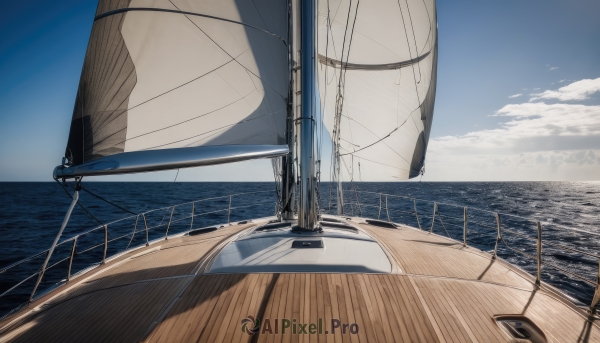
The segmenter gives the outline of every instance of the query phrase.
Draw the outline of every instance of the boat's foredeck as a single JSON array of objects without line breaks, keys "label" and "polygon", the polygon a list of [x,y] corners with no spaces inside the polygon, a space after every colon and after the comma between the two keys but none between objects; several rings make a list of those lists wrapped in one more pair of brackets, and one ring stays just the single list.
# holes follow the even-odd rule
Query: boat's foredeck
[{"label": "boat's foredeck", "polygon": [[[410,228],[389,229],[364,224],[358,219],[349,221],[380,243],[392,264],[392,274],[330,273],[295,273],[207,274],[217,252],[234,236],[256,224],[236,225],[198,236],[185,236],[157,243],[119,257],[38,299],[27,308],[0,323],[0,341],[35,342],[147,341],[178,342],[302,341],[401,342],[511,342],[511,338],[493,319],[499,315],[522,315],[539,327],[548,342],[600,342],[599,323],[547,287],[537,288],[531,276],[500,260],[493,260],[490,255],[439,236]],[[253,319],[261,319],[257,327]],[[258,331],[251,335],[255,325]]]}]

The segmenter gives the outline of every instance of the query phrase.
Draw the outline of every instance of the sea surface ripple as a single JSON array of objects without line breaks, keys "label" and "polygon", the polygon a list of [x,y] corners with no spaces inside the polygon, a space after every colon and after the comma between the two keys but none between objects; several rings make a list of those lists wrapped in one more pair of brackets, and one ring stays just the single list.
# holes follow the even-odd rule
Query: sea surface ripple
[{"label": "sea surface ripple", "polygon": [[[549,244],[562,245],[596,255],[600,254],[600,182],[399,182],[387,183],[360,182],[344,184],[345,212],[349,215],[387,219],[388,212],[392,221],[430,230],[432,225],[433,201],[439,204],[432,231],[462,241],[464,206],[468,207],[468,244],[485,251],[494,250],[498,225],[492,212],[499,213],[505,243],[499,244],[499,256],[535,275],[536,261],[521,253],[536,256],[536,221],[542,222],[544,243],[542,279],[566,292],[582,305],[589,305],[593,288],[584,282],[553,268],[552,264],[595,281],[598,274],[598,259],[557,248]],[[125,183],[113,182],[86,182],[84,188],[118,205],[121,209],[107,203],[84,191],[80,191],[80,201],[89,213],[77,206],[62,237],[66,239],[98,226],[125,217],[130,218],[109,226],[109,255],[146,242],[142,223],[138,221],[137,232],[132,239],[136,216],[131,214],[207,198],[218,198],[194,204],[194,222],[189,221],[193,209],[190,203],[176,207],[168,234],[226,223],[230,194],[245,193],[231,198],[231,222],[274,215],[276,194],[274,182]],[[71,199],[57,183],[0,183],[0,269],[49,248],[58,232]],[[76,256],[73,262],[73,274],[102,260],[103,246],[93,248],[104,241],[104,229],[79,237]],[[49,264],[59,263],[48,272],[40,286],[41,291],[65,279],[69,261],[60,262],[70,255],[72,244],[67,243],[57,248]],[[0,275],[0,294],[38,270],[46,256],[42,255]],[[35,276],[0,299],[0,316],[27,301],[35,281]],[[150,240],[162,237],[171,214],[169,208],[150,213],[146,217],[149,233]],[[322,183],[319,190],[321,211],[335,213],[334,187],[329,183]],[[380,197],[379,193],[387,194],[388,210],[385,210],[385,195]],[[511,232],[534,238],[526,239]],[[419,219],[415,215],[415,203]]]}]

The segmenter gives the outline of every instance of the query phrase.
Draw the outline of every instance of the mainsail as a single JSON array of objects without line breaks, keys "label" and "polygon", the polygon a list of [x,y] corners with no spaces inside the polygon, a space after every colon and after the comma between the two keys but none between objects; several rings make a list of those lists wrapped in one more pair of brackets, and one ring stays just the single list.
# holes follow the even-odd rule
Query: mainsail
[{"label": "mainsail", "polygon": [[336,156],[334,163],[346,180],[377,181],[406,179],[416,177],[422,172],[432,122],[436,84],[437,54],[437,25],[435,0],[321,0],[319,8],[318,58],[319,88],[324,116],[324,123],[332,137]]},{"label": "mainsail", "polygon": [[253,158],[280,156],[287,153],[286,126],[290,80],[288,41],[289,23],[288,2],[279,0],[204,0],[200,1],[178,0],[100,0],[97,10],[79,84],[65,156],[67,167],[58,167],[55,177],[108,174],[166,169],[229,162]]}]

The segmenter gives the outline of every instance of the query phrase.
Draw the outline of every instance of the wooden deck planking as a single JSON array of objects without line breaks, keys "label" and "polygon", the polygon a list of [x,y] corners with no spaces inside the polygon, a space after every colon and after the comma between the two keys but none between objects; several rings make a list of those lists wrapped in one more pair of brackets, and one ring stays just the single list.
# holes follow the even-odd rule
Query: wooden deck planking
[{"label": "wooden deck planking", "polygon": [[140,340],[144,332],[164,307],[174,296],[183,280],[179,279],[142,283],[99,291],[76,297],[38,313],[34,318],[30,319],[34,326],[8,339],[12,342],[118,342],[122,341],[129,342]]},{"label": "wooden deck planking", "polygon": [[[585,317],[571,309],[566,305],[541,291],[534,294],[530,291],[487,283],[434,278],[416,278],[415,280],[420,290],[424,292],[427,303],[431,306],[438,304],[442,307],[450,300],[467,325],[469,329],[479,342],[507,342],[506,336],[491,318],[495,315],[508,314],[523,314],[541,328],[548,338],[555,337],[550,341],[559,342],[580,342],[579,336],[586,326]],[[467,337],[457,335],[456,325],[459,321],[456,314],[447,313],[443,316],[436,314],[436,319],[442,328],[445,337],[454,337],[451,341],[464,342],[471,340]],[[597,326],[590,330],[590,335],[586,342],[600,342],[600,330]],[[455,322],[453,326],[448,324],[449,319]],[[451,326],[454,332],[450,332]],[[531,303],[527,306],[530,299]]]},{"label": "wooden deck planking", "polygon": [[248,315],[257,313],[261,304],[260,300],[264,298],[273,274],[238,274],[232,275],[225,274],[221,275],[198,275],[190,286],[167,315],[165,320],[157,327],[147,341],[152,342],[170,342],[174,341],[187,342],[216,342],[225,341],[230,342],[247,341],[252,337],[241,333],[240,321]]},{"label": "wooden deck planking", "polygon": [[404,227],[400,229],[388,229],[366,225],[359,225],[362,229],[380,242],[385,242],[385,247],[388,251],[400,265],[403,273],[413,274],[443,276],[500,283],[523,288],[532,289],[532,280],[522,276],[501,262],[491,259],[490,255],[481,252],[474,248],[468,247],[464,248],[460,243],[426,232]]},{"label": "wooden deck planking", "polygon": [[85,281],[72,288],[56,300],[62,301],[66,298],[89,292],[94,290],[117,286],[144,280],[163,278],[190,274],[198,264],[201,259],[215,246],[223,240],[253,225],[249,224],[238,226],[233,226],[202,235],[179,237],[154,244],[141,250],[130,254],[126,257],[112,261],[103,266],[93,275],[86,277]]},{"label": "wooden deck planking", "polygon": [[[149,342],[441,342],[509,342],[509,338],[492,320],[493,315],[523,313],[542,329],[551,342],[600,342],[600,328],[595,324],[587,324],[585,315],[543,290],[537,290],[529,280],[501,263],[490,263],[490,256],[439,236],[412,229],[393,230],[363,225],[363,229],[381,242],[404,274],[238,274],[200,275],[158,280],[151,279],[189,274],[206,254],[223,239],[244,229],[237,226],[206,235],[179,238],[155,245],[110,263],[121,263],[116,266],[92,277],[72,292],[49,303],[48,307],[18,320],[11,328],[0,333],[0,341],[52,341],[68,342],[89,341],[134,342],[142,340]],[[331,318],[340,319],[342,323],[357,323],[360,329],[358,335],[344,334],[337,328],[336,334],[294,335],[291,327],[286,335],[281,334],[282,318],[295,319],[297,323],[318,323],[319,318],[323,319],[324,330],[331,331]],[[251,336],[241,331],[240,321],[250,315],[262,319],[279,320],[279,334],[259,334]],[[146,255],[142,254],[158,246],[162,249]]]},{"label": "wooden deck planking", "polygon": [[[524,313],[556,342],[577,342],[580,335],[585,333],[585,319],[566,305],[542,292],[532,295],[532,291],[488,283],[454,279],[391,274],[387,275],[346,274],[223,274],[196,276],[160,323],[147,338],[148,342],[235,342],[254,341],[291,342],[304,340],[334,342],[505,342],[509,339],[492,320],[493,315]],[[101,290],[73,298],[43,311],[33,320],[34,326],[12,338],[15,342],[36,340],[73,342],[80,341],[139,341],[152,323],[177,295],[187,279],[183,278],[153,281]],[[279,319],[279,334],[261,334],[250,336],[241,332],[240,321],[248,315],[270,320]],[[280,334],[282,318],[296,319],[298,323],[318,323],[318,318],[323,318],[324,329],[330,334],[312,335],[293,335],[290,327],[285,335]],[[331,318],[339,319],[344,323],[357,323],[360,329],[358,335],[344,334],[338,328],[335,335],[331,335]],[[600,329],[591,327],[587,342],[600,342]],[[432,315],[430,320],[417,292],[421,294]],[[443,339],[439,340],[432,320],[439,329]],[[319,288],[323,290],[321,302],[317,301]],[[313,281],[321,287],[305,287]],[[303,299],[303,294],[309,294],[310,302]]]},{"label": "wooden deck planking", "polygon": [[[16,315],[0,321],[0,336],[5,332],[26,322],[37,313],[30,311],[41,305],[50,306],[61,303],[70,298],[83,295],[90,292],[144,280],[188,274],[198,263],[206,253],[220,242],[234,234],[256,225],[255,223],[240,225],[235,225],[202,235],[179,237],[155,243],[149,246],[126,253],[87,273],[76,277],[66,285],[55,290],[37,299],[29,306]],[[188,250],[194,250],[190,255]],[[172,263],[173,269],[168,263]],[[189,253],[186,257],[184,253]]]}]

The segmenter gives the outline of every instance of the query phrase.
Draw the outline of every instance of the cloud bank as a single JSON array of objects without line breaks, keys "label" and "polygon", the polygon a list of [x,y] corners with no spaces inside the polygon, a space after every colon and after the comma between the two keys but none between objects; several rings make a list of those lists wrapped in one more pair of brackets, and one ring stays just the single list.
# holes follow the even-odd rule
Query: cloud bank
[{"label": "cloud bank", "polygon": [[[428,149],[427,161],[428,179],[466,180],[600,180],[600,106],[561,103],[551,104],[539,101],[516,104],[509,104],[496,111],[494,116],[506,119],[495,128],[470,132],[464,135],[448,136],[432,139]],[[560,101],[579,100],[587,99],[591,94],[600,91],[600,78],[595,80],[583,80],[572,83],[555,91],[548,90],[536,95],[531,101],[542,99],[555,99]]]},{"label": "cloud bank", "polygon": [[600,78],[595,79],[586,79],[574,82],[557,90],[547,90],[541,93],[534,93],[529,101],[534,101],[544,99],[555,99],[561,101],[586,100],[590,95],[600,91]]}]

